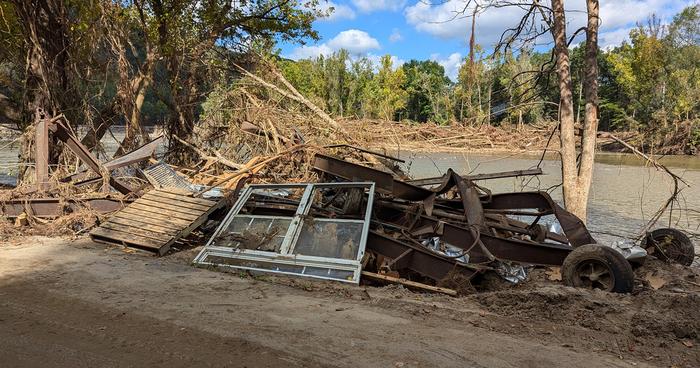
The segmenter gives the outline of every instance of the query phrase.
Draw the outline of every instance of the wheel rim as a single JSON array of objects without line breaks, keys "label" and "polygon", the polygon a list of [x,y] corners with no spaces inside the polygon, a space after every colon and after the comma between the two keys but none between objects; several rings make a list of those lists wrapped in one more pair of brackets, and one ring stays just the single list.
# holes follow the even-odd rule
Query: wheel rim
[{"label": "wheel rim", "polygon": [[574,282],[576,287],[584,287],[592,289],[599,289],[607,291],[611,291],[613,289],[615,282],[614,276],[609,266],[604,262],[597,260],[589,260],[582,262],[576,267],[576,271],[574,275]]},{"label": "wheel rim", "polygon": [[660,253],[662,259],[668,259],[677,261],[682,260],[685,256],[682,245],[680,241],[671,235],[667,235],[660,238],[656,238],[652,240],[654,251]]}]

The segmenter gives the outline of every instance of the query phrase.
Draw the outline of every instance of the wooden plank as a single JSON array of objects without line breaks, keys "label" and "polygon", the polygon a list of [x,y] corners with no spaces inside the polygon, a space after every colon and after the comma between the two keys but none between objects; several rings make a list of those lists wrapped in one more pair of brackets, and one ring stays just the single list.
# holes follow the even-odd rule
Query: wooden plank
[{"label": "wooden plank", "polygon": [[[224,200],[219,201],[204,211],[193,211],[188,214],[166,209],[167,205],[160,203],[156,203],[152,206],[148,206],[148,200],[142,201],[143,197],[121,211],[119,217],[112,218],[90,233],[92,240],[115,244],[122,244],[139,248],[143,248],[155,251],[160,255],[167,253],[173,243],[189,234],[204,223],[208,218],[210,214],[225,204]],[[181,229],[174,229],[170,234],[159,236],[163,233],[150,230],[162,224],[170,224],[171,216],[181,223],[185,220],[175,216],[187,216],[194,219]],[[158,216],[157,222],[152,218],[128,218],[132,216],[152,216]],[[140,227],[130,225],[139,223]],[[121,217],[126,214],[126,219]]]},{"label": "wooden plank", "polygon": [[134,238],[144,238],[152,240],[161,244],[165,244],[172,238],[172,234],[164,234],[137,228],[128,225],[124,225],[112,222],[107,222],[100,225],[100,228],[123,232],[123,233],[130,234],[134,236]]},{"label": "wooden plank", "polygon": [[160,200],[150,198],[146,198],[142,197],[136,201],[136,203],[143,204],[157,208],[163,208],[178,212],[185,213],[195,213],[199,214],[207,211],[209,207],[198,205],[167,202]]},{"label": "wooden plank", "polygon": [[156,248],[139,244],[103,237],[99,235],[95,235],[91,234],[91,240],[95,242],[110,245],[115,245],[124,246],[145,251],[152,253],[158,250]]},{"label": "wooden plank", "polygon": [[172,211],[168,209],[150,206],[151,205],[136,202],[126,207],[139,210],[157,214],[161,214],[174,217],[179,219],[191,221],[195,220],[199,217],[200,213],[196,213],[192,212],[186,213],[176,211]]},{"label": "wooden plank", "polygon": [[145,194],[140,198],[145,198],[152,201],[163,203],[180,205],[184,207],[193,208],[198,208],[207,209],[212,206],[216,204],[216,202],[212,202],[205,200],[199,200],[195,198],[184,196],[180,196],[175,194],[163,193],[153,190]]},{"label": "wooden plank", "polygon": [[157,250],[161,248],[163,244],[147,238],[135,237],[133,235],[119,231],[98,227],[89,234],[92,236],[99,236],[103,238],[103,241],[116,240],[111,243],[117,244],[121,244],[121,242],[136,244],[141,247]]},{"label": "wooden plank", "polygon": [[200,198],[196,198],[188,196],[174,194],[167,192],[159,190],[153,190],[147,193],[159,197],[172,199],[177,200],[184,202],[203,205],[209,207],[213,206],[218,202],[212,201]]},{"label": "wooden plank", "polygon": [[163,222],[156,222],[150,223],[132,220],[127,218],[123,218],[118,216],[112,216],[106,223],[115,223],[123,225],[155,232],[163,234],[173,234],[180,230],[184,227],[189,225],[189,223],[184,226],[178,226],[171,223]]},{"label": "wooden plank", "polygon": [[128,207],[112,215],[131,220],[150,222],[157,223],[155,222],[163,223],[167,221],[167,223],[180,227],[187,227],[194,219],[191,220],[178,218],[161,213],[150,212],[141,210],[134,208]]},{"label": "wooden plank", "polygon": [[208,218],[210,214],[225,204],[225,200],[222,199],[199,217],[194,222],[174,236],[172,240],[159,250],[159,255],[166,254],[172,244],[177,240],[188,235],[195,229],[202,225]]},{"label": "wooden plank", "polygon": [[428,285],[404,279],[392,277],[387,275],[383,275],[366,271],[362,271],[361,274],[362,276],[377,280],[400,284],[411,287],[425,290],[435,292],[443,293],[452,296],[458,295],[456,290]]}]

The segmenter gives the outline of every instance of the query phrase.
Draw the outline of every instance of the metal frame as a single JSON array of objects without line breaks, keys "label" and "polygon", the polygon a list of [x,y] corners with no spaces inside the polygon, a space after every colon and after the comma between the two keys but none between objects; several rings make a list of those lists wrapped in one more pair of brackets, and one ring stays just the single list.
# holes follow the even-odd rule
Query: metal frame
[{"label": "metal frame", "polygon": [[[197,264],[293,275],[359,284],[361,272],[361,261],[364,255],[368,236],[374,198],[375,184],[371,182],[342,183],[310,183],[288,184],[261,184],[248,186],[231,209],[205,246],[192,263]],[[314,189],[335,188],[361,188],[368,189],[367,204],[363,219],[315,219],[315,221],[332,221],[338,223],[349,223],[362,224],[362,230],[355,259],[348,259],[300,255],[293,253],[300,236],[304,223],[310,212],[312,205],[312,196]],[[216,240],[238,215],[255,191],[259,189],[295,189],[305,188],[295,213],[292,217],[279,252],[244,249],[236,249],[215,245]],[[222,264],[211,262],[206,259],[211,256],[222,257],[246,261],[257,261],[261,262],[304,267],[301,273],[246,266]],[[319,275],[305,274],[306,267],[325,268],[329,270],[346,271],[353,273],[352,279],[341,279],[334,277]],[[245,215],[245,217],[274,219],[278,218],[291,219],[286,216],[252,215]]]}]

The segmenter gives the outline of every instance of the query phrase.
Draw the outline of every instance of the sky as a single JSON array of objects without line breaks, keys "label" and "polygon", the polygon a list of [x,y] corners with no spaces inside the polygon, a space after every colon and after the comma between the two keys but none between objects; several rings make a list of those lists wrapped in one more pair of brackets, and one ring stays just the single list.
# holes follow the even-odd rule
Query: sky
[{"label": "sky", "polygon": [[[411,59],[424,60],[434,60],[441,64],[450,78],[455,81],[459,67],[468,53],[468,41],[472,18],[456,15],[465,6],[466,0],[321,0],[322,6],[335,9],[330,16],[316,21],[314,26],[321,38],[318,42],[308,41],[305,46],[298,43],[280,43],[281,56],[296,60],[326,55],[341,49],[346,49],[355,57],[367,57],[376,61],[383,55],[391,55],[395,67]],[[599,42],[600,47],[607,48],[618,45],[626,39],[630,31],[639,22],[644,23],[653,13],[664,22],[669,22],[675,14],[688,5],[697,4],[699,0],[600,0],[600,14],[601,20]],[[522,9],[510,7],[506,8],[491,8],[479,11],[476,22],[475,42],[490,51],[506,28],[515,26],[523,13]],[[567,15],[567,30],[570,34],[586,24],[585,0],[565,0]],[[538,48],[550,48],[544,44]],[[468,15],[474,10],[467,10]]]}]

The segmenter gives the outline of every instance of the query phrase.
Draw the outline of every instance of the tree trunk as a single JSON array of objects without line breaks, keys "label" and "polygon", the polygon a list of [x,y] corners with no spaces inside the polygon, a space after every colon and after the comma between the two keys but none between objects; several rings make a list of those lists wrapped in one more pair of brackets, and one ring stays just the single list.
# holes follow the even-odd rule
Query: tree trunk
[{"label": "tree trunk", "polygon": [[[68,104],[70,93],[68,71],[68,66],[69,37],[67,31],[67,12],[62,0],[14,0],[14,6],[18,17],[22,23],[23,31],[27,46],[27,51],[25,67],[25,80],[20,127],[24,129],[33,123],[44,118],[38,115],[54,116],[62,112]],[[19,154],[20,162],[27,163],[32,161],[33,157],[31,150],[32,145],[29,136],[25,135],[21,145],[22,149]],[[61,151],[61,145],[55,144],[50,144],[49,163],[56,163]],[[18,182],[24,182],[28,179],[25,175],[27,171],[23,169],[18,174]]]},{"label": "tree trunk", "polygon": [[575,128],[573,98],[572,93],[572,84],[570,70],[569,53],[567,45],[566,22],[563,0],[552,0],[554,48],[560,95],[559,110],[560,132],[563,192],[565,205],[567,209],[585,221],[585,199],[582,201],[577,192],[577,177]]},{"label": "tree trunk", "polygon": [[574,109],[566,31],[566,23],[563,0],[552,0],[553,21],[554,48],[560,93],[560,129],[562,176],[564,200],[567,209],[585,222],[587,214],[587,202],[591,184],[595,153],[597,127],[598,123],[597,116],[597,52],[598,16],[599,9],[598,0],[587,0],[588,19],[585,62],[584,93],[586,101],[581,151],[580,167],[577,162]]},{"label": "tree trunk", "polygon": [[580,165],[578,175],[578,193],[582,208],[581,217],[585,222],[586,208],[586,204],[589,194],[593,173],[595,155],[598,124],[598,66],[597,62],[598,44],[599,6],[599,0],[587,0],[587,12],[588,16],[586,45],[584,66],[585,64],[584,89],[585,105],[583,133],[582,140]]}]

